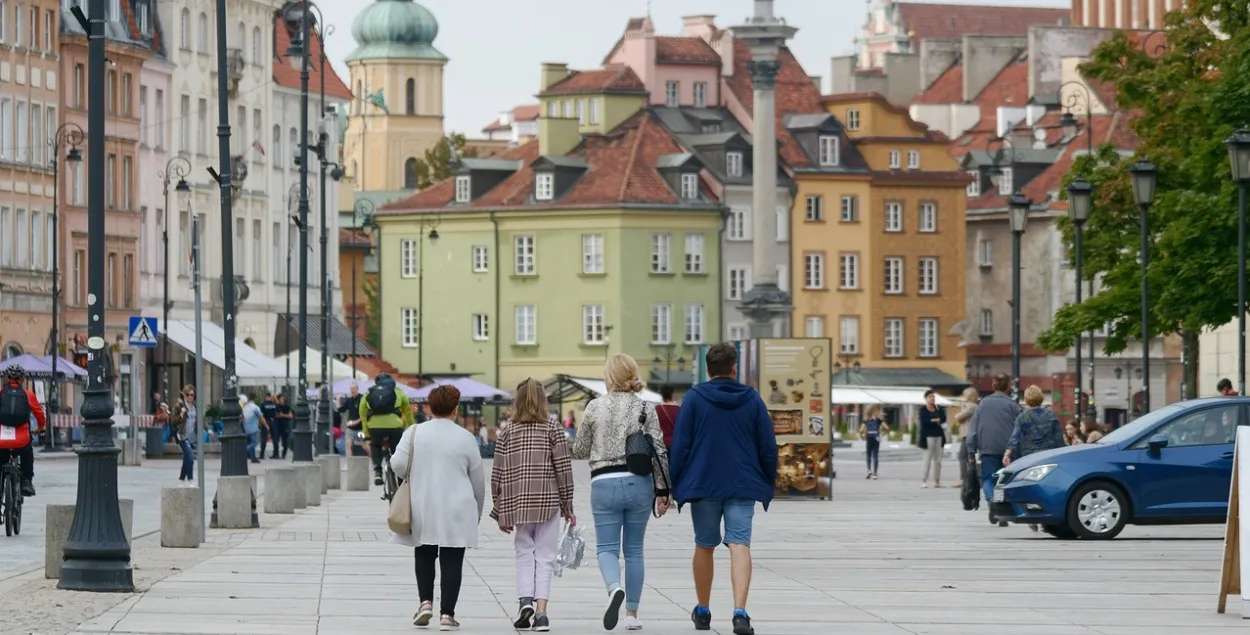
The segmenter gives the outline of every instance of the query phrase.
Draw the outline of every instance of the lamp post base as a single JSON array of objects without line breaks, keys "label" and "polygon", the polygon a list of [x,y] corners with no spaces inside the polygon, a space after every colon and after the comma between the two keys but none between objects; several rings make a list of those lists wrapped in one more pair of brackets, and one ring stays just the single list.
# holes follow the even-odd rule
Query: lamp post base
[{"label": "lamp post base", "polygon": [[[130,562],[131,551],[122,523],[117,494],[117,454],[121,451],[111,441],[111,418],[100,422],[84,422],[84,445],[78,449],[78,491],[73,525],[64,548],[65,558],[57,588],[64,590],[129,593],[134,591],[133,573]],[[89,395],[88,399],[99,399]]]}]

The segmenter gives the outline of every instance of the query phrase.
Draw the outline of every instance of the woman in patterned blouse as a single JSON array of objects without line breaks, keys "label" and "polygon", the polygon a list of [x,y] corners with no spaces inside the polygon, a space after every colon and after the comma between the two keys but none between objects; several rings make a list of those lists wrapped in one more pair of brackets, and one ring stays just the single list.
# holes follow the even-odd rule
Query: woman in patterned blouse
[{"label": "woman in patterned blouse", "polygon": [[529,378],[518,385],[513,408],[512,424],[502,431],[497,440],[491,479],[493,506],[490,516],[498,522],[501,531],[514,534],[519,604],[513,627],[545,632],[550,629],[547,607],[552,575],[561,533],[561,518],[566,519],[571,526],[577,524],[573,509],[574,490],[569,450],[564,430],[548,416],[546,395],[539,381]]}]

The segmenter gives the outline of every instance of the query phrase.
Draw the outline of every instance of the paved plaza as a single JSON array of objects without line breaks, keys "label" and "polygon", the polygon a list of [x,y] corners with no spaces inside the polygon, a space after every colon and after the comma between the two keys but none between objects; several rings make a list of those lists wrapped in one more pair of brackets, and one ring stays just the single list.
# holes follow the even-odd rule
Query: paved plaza
[{"label": "paved plaza", "polygon": [[[983,512],[963,512],[954,489],[919,489],[918,461],[883,462],[881,481],[862,480],[859,461],[839,461],[834,501],[777,501],[768,513],[756,514],[754,583],[749,608],[760,635],[852,634],[1003,635],[1140,635],[1183,632],[1187,635],[1244,634],[1250,622],[1214,612],[1222,527],[1129,528],[1113,543],[1059,541],[1019,528],[990,527]],[[0,582],[6,609],[0,635],[124,634],[179,635],[386,635],[417,632],[410,622],[417,604],[411,551],[387,543],[383,504],[377,493],[329,493],[321,505],[293,516],[262,516],[260,531],[209,530],[209,543],[198,550],[161,549],[152,536],[135,540],[136,581],[144,593],[120,596],[60,592],[37,571],[18,575],[17,559],[7,560]],[[688,514],[671,514],[651,524],[647,538],[647,583],[640,614],[647,634],[691,633],[690,532]],[[480,548],[470,553],[458,613],[464,634],[496,635],[513,632],[507,615],[515,608],[512,542],[487,520],[481,526]],[[599,633],[605,594],[592,559],[587,568],[569,572],[555,582],[550,612],[555,633]],[[120,470],[122,496],[136,498],[136,535],[156,529],[158,489],[176,476],[177,463],[166,461]],[[73,461],[40,461],[40,499],[72,500]],[[726,634],[731,610],[727,554],[719,555],[713,629]],[[590,526],[587,467],[576,463],[579,520]],[[43,543],[39,526],[33,523],[21,539],[25,551]],[[9,538],[0,554],[18,544]],[[28,568],[41,565],[40,551]]]}]

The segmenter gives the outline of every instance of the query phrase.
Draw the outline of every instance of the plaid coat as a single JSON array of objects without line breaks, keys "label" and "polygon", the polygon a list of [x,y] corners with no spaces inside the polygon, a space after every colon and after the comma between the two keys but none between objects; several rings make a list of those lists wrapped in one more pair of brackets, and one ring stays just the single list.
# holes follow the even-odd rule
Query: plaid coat
[{"label": "plaid coat", "polygon": [[547,522],[560,513],[568,514],[572,512],[574,490],[570,455],[564,431],[555,423],[513,422],[502,431],[497,440],[491,478],[492,510],[490,516],[504,527],[514,527],[521,524]]}]

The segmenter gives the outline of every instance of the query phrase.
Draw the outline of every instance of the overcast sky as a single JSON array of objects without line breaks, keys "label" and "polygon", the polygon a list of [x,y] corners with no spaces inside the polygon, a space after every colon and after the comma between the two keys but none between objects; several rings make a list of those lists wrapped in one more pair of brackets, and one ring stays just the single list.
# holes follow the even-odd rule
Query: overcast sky
[{"label": "overcast sky", "polygon": [[[519,104],[536,102],[541,62],[565,62],[575,69],[597,68],[621,34],[629,17],[645,16],[649,0],[416,0],[434,13],[441,27],[434,45],[450,59],[445,78],[446,129],[474,136],[501,112]],[[830,57],[853,51],[852,40],[864,22],[867,5],[864,0],[776,0],[776,13],[800,29],[791,46],[808,74],[828,78]],[[752,11],[752,0],[651,0],[651,11],[658,35],[677,35],[681,30],[681,15],[714,14],[721,28],[742,22]],[[319,4],[336,30],[327,40],[327,50],[345,82],[348,74],[342,61],[356,46],[349,29],[356,13],[372,0],[322,0]],[[1069,0],[957,0],[964,4],[994,4],[1068,7]],[[388,102],[397,103],[398,96],[386,95]]]}]

